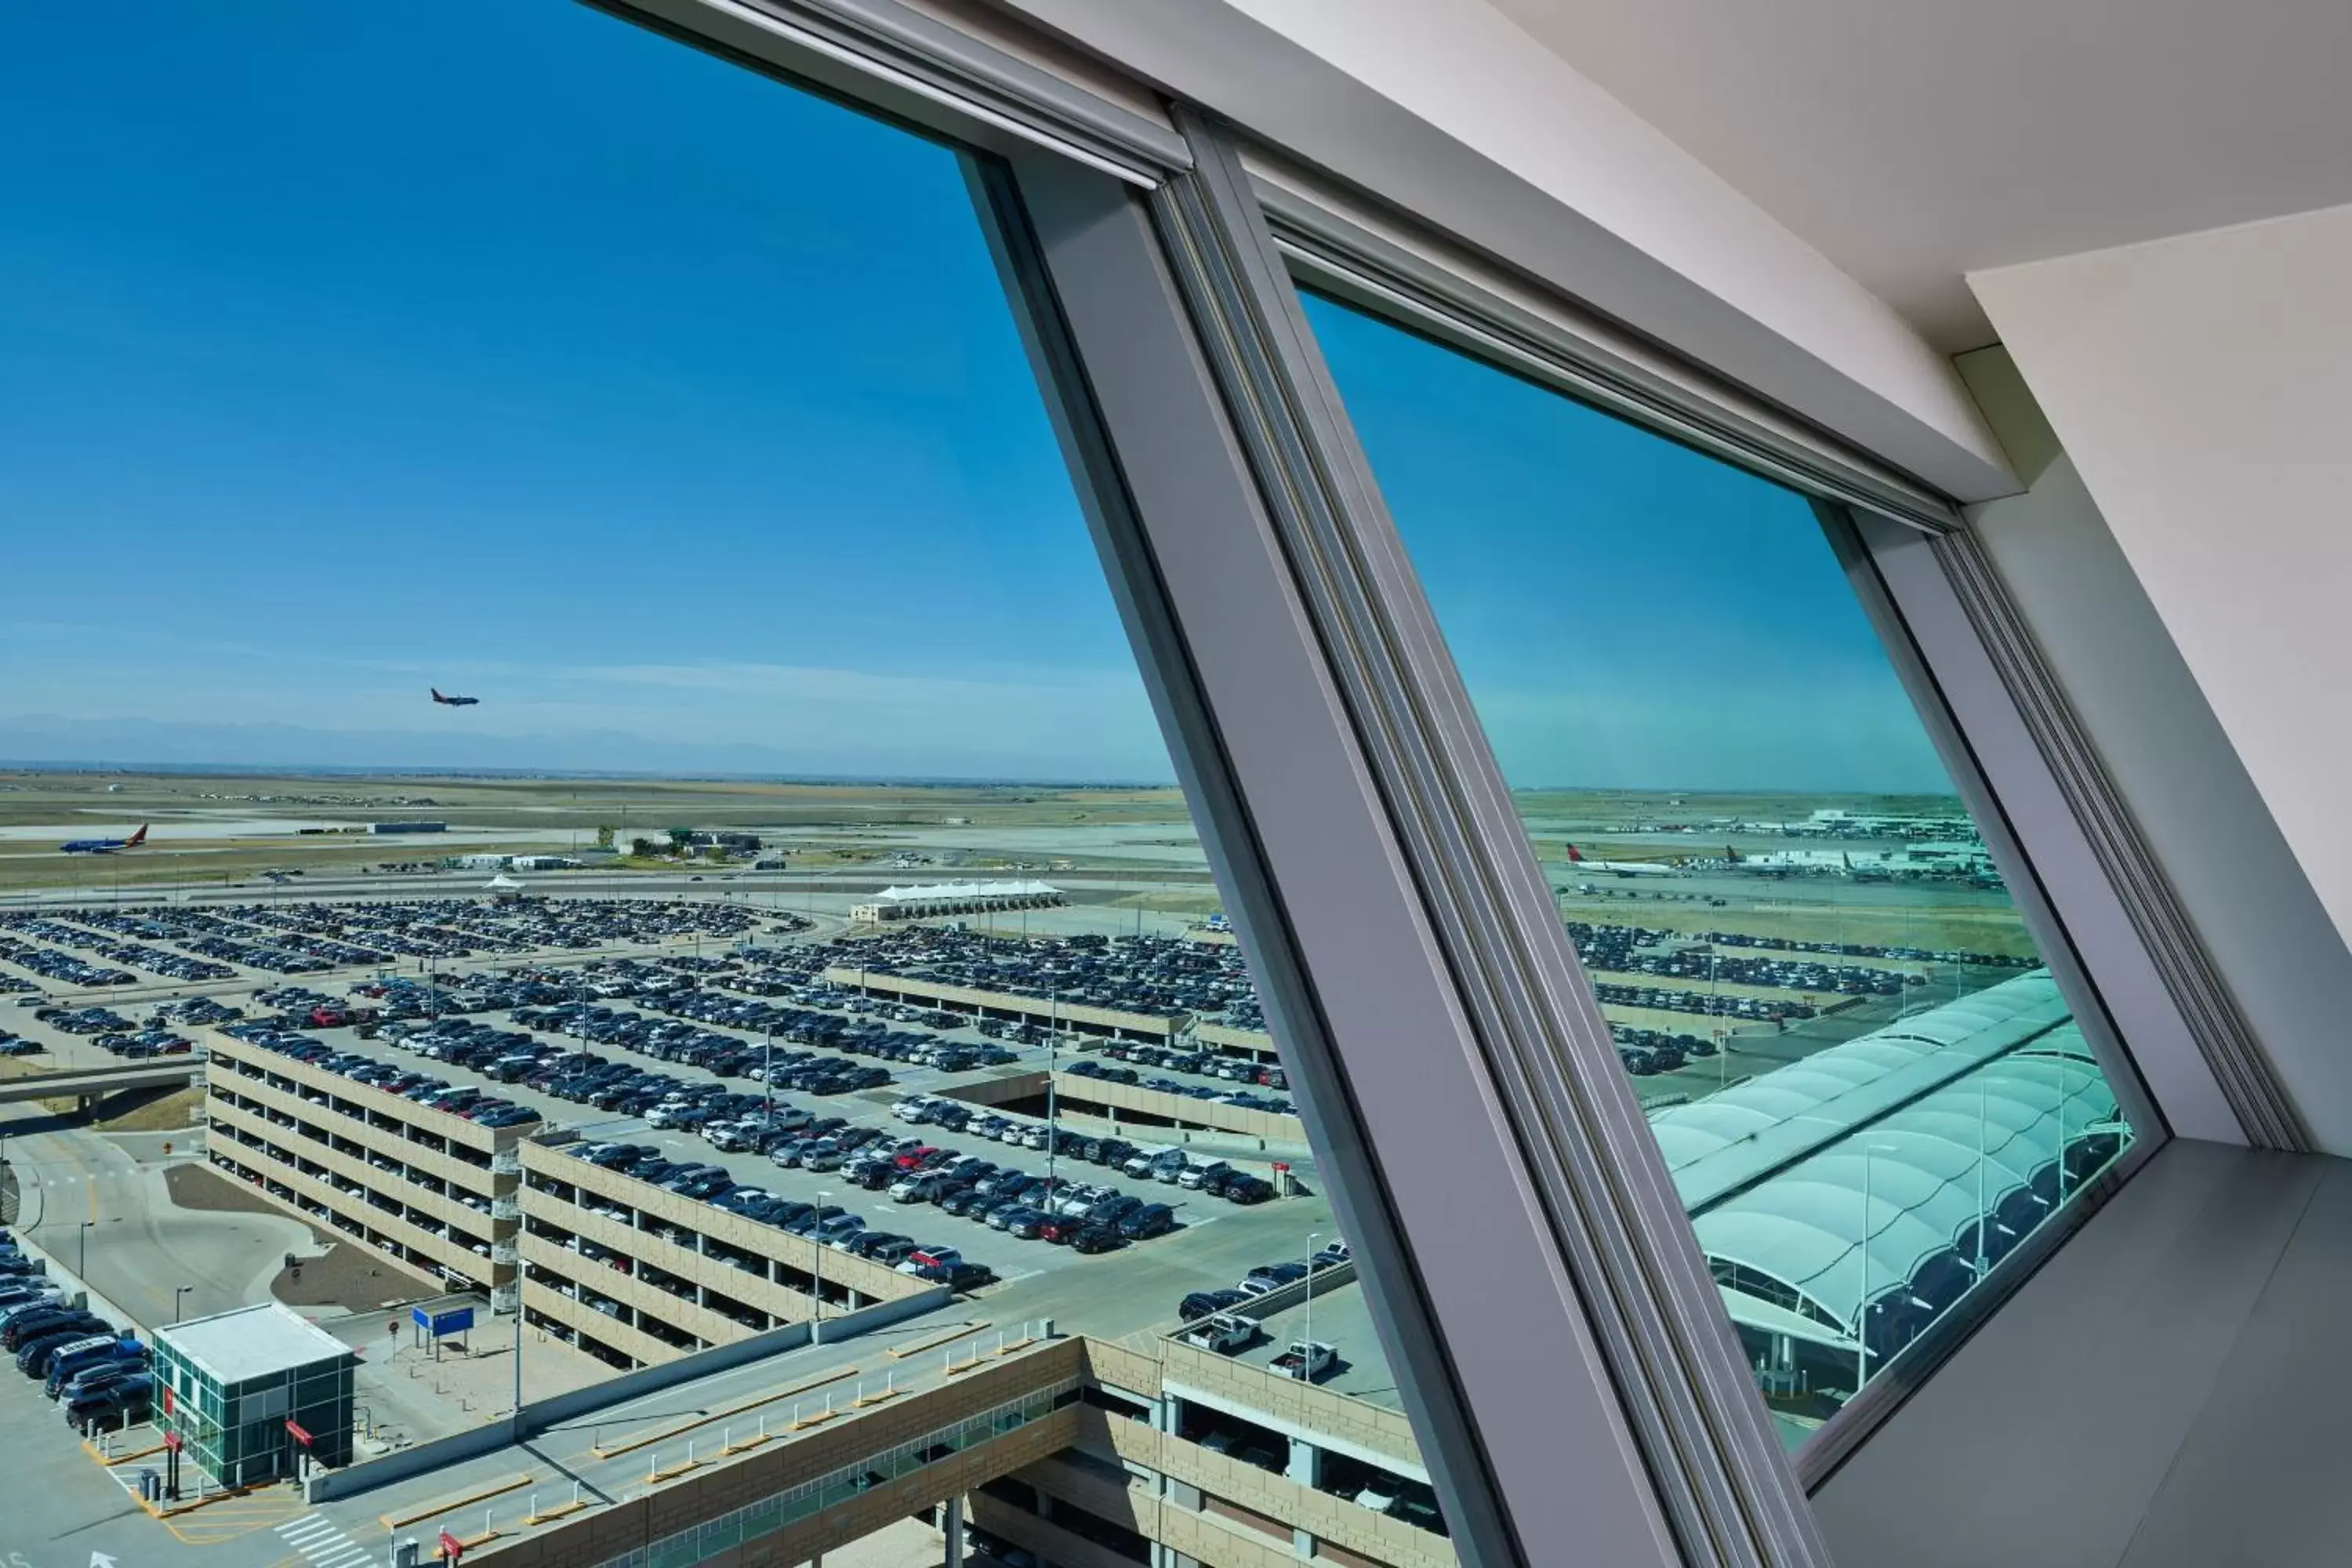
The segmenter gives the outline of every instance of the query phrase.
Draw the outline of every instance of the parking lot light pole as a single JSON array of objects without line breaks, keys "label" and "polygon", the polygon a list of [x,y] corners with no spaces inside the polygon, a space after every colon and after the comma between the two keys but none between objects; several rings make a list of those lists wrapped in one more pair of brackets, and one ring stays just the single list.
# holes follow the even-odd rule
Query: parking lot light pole
[{"label": "parking lot light pole", "polygon": [[820,1190],[818,1194],[817,1220],[812,1227],[811,1239],[814,1250],[813,1286],[814,1308],[810,1342],[813,1347],[820,1343],[824,1301],[822,1292],[822,1257],[826,1244],[821,1235],[824,1221],[829,1191]]},{"label": "parking lot light pole", "polygon": [[1305,1280],[1304,1312],[1302,1336],[1307,1349],[1301,1370],[1302,1380],[1313,1384],[1315,1343],[1312,1337],[1312,1302],[1315,1277],[1314,1261],[1319,1233],[1309,1232],[1307,1237],[1306,1265],[1307,1271]]},{"label": "parking lot light pole", "polygon": [[182,1301],[184,1295],[193,1291],[195,1287],[192,1285],[182,1285],[173,1289],[173,1320],[175,1325],[182,1321]]},{"label": "parking lot light pole", "polygon": [[77,1273],[85,1289],[89,1284],[87,1273],[87,1244],[88,1235],[94,1226],[94,1221],[79,1222]]},{"label": "parking lot light pole", "polygon": [[1058,1152],[1058,1111],[1056,1083],[1059,1032],[1058,1011],[1058,985],[1051,988],[1049,996],[1048,1074],[1046,1095],[1048,1131],[1048,1192],[1052,1192],[1055,1174]]},{"label": "parking lot light pole", "polygon": [[1864,1220],[1860,1242],[1861,1294],[1857,1318],[1857,1380],[1855,1392],[1858,1396],[1866,1382],[1869,1352],[1867,1342],[1868,1329],[1870,1267],[1868,1250],[1871,1239],[1872,1186],[1873,1160],[1875,1153],[1898,1152],[1893,1145],[1866,1144],[1863,1146],[1864,1164],[1862,1194]]}]

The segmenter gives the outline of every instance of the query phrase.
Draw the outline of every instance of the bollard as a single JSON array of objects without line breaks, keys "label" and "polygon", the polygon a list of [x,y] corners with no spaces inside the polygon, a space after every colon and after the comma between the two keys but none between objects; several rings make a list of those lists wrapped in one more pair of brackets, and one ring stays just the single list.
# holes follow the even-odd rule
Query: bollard
[{"label": "bollard", "polygon": [[650,1486],[655,1482],[657,1471],[657,1449],[649,1452],[647,1482]]},{"label": "bollard", "polygon": [[527,1521],[539,1517],[538,1493],[534,1490],[530,1496],[526,1517]]}]

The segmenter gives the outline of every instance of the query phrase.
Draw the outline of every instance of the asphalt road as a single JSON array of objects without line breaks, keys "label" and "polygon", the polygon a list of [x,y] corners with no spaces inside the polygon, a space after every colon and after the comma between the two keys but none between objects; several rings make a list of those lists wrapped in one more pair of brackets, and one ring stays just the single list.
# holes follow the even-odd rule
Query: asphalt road
[{"label": "asphalt road", "polygon": [[[145,1330],[173,1321],[175,1291],[182,1316],[197,1317],[268,1300],[268,1287],[289,1250],[307,1257],[318,1250],[306,1226],[276,1214],[184,1210],[173,1204],[164,1186],[162,1137],[135,1134],[114,1136],[54,1130],[9,1136],[6,1153],[18,1176],[21,1232]],[[46,1126],[48,1118],[16,1118],[0,1127]],[[189,1158],[186,1139],[176,1140],[174,1159]]]}]

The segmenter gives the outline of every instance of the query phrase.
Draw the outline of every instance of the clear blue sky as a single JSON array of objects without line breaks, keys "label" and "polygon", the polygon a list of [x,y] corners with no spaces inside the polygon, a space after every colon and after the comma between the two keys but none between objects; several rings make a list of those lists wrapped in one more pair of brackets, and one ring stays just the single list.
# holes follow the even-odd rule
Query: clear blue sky
[{"label": "clear blue sky", "polygon": [[[394,7],[268,0],[214,5],[8,6],[0,21],[0,507],[12,598],[0,629],[0,757],[1162,780],[1172,775],[952,153],[561,0],[429,0]],[[1395,333],[1317,311],[1366,436],[1516,783],[1908,786],[1937,776],[1799,502]],[[484,699],[462,711],[430,705],[429,684]]]},{"label": "clear blue sky", "polygon": [[[391,6],[239,0],[235,5],[7,7],[0,33],[0,476],[13,602],[0,649],[0,755],[15,714],[355,731],[444,758],[436,731],[525,740],[472,746],[486,760],[684,766],[1169,779],[1170,766],[952,153],[562,0],[437,0]],[[219,731],[224,752],[301,746],[299,735]],[[463,713],[428,704],[434,684],[484,699]]]},{"label": "clear blue sky", "polygon": [[1507,780],[1515,786],[1949,792],[1947,775],[1803,498],[1328,300],[1310,297],[1307,315]]}]

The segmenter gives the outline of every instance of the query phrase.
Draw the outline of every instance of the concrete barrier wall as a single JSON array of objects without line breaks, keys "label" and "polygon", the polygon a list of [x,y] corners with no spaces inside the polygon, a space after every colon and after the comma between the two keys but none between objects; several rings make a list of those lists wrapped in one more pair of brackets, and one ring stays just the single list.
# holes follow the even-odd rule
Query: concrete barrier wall
[{"label": "concrete barrier wall", "polygon": [[[597,1411],[611,1408],[650,1394],[803,1347],[808,1342],[809,1324],[798,1323],[642,1369],[525,1405],[519,1420],[497,1422],[341,1469],[315,1474],[307,1484],[304,1497],[312,1504],[350,1497],[490,1452]],[[952,1292],[936,1286],[921,1295],[877,1304],[824,1322],[827,1343],[886,1327],[947,1303]]]},{"label": "concrete barrier wall", "polygon": [[1268,1064],[1278,1062],[1278,1052],[1271,1035],[1264,1031],[1246,1029],[1212,1023],[1201,1023],[1194,1027],[1193,1036],[1199,1044],[1226,1055],[1240,1056]]},{"label": "concrete barrier wall", "polygon": [[1050,1026],[1056,1018],[1065,1028],[1166,1041],[1189,1021],[1189,1015],[1160,1016],[996,992],[849,967],[834,966],[824,972],[828,983],[911,1004],[1020,1018]]},{"label": "concrete barrier wall", "polygon": [[[839,1251],[716,1206],[589,1163],[571,1152],[531,1142],[522,1146],[524,1169],[685,1231],[705,1235],[756,1257],[771,1258],[813,1275],[820,1266],[827,1282],[878,1300],[921,1289],[920,1283],[890,1267]],[[528,1184],[520,1195],[525,1211],[568,1228],[581,1229],[564,1215],[575,1206]],[[782,1315],[794,1309],[785,1298],[799,1294],[741,1274],[731,1295],[759,1285],[775,1291],[778,1300],[747,1300]],[[656,1256],[653,1260],[674,1272],[686,1272]],[[631,1256],[649,1256],[643,1247],[631,1246]],[[610,1235],[598,1239],[617,1246]]]},{"label": "concrete barrier wall", "polygon": [[[1295,1116],[1218,1103],[1140,1087],[1063,1072],[1055,1075],[1055,1091],[1061,1099],[1104,1106],[1122,1113],[1142,1113],[1271,1142],[1302,1145],[1307,1142],[1302,1121]],[[1132,1130],[1138,1138],[1147,1138],[1153,1129],[1140,1125]]]},{"label": "concrete barrier wall", "polygon": [[[1120,1116],[1140,1113],[1187,1122],[1192,1130],[1229,1133],[1265,1144],[1305,1145],[1303,1123],[1297,1117],[1216,1103],[1063,1071],[1053,1076],[1055,1090],[1064,1113],[1118,1122],[1117,1131],[1137,1142],[1181,1142],[1183,1129],[1146,1125],[1118,1120]],[[985,1107],[999,1108],[1045,1096],[1047,1074],[1036,1070],[939,1089],[940,1097]],[[1014,1112],[1034,1121],[1043,1120],[1026,1112]]]}]

